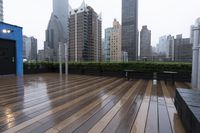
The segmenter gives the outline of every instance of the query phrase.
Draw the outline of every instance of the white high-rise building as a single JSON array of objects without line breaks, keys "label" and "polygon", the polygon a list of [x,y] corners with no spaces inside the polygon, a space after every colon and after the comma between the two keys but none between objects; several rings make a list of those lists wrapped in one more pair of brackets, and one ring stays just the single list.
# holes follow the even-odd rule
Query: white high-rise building
[{"label": "white high-rise building", "polygon": [[33,37],[31,37],[23,36],[23,58],[28,61],[36,61],[37,59],[37,39]]},{"label": "white high-rise building", "polygon": [[3,20],[3,0],[0,0],[0,22],[4,21]]},{"label": "white high-rise building", "polygon": [[[68,43],[68,31],[69,7],[68,0],[53,0],[53,11],[51,15],[50,21],[49,22],[48,27],[46,31],[46,39],[44,44],[45,56],[45,60],[52,61],[58,61],[58,53],[59,43]],[[63,54],[64,54],[64,49],[63,52],[62,50]],[[64,59],[64,56],[63,57]]]},{"label": "white high-rise building", "polygon": [[166,55],[167,51],[166,47],[167,49],[167,36],[163,36],[159,38],[159,44],[157,46],[157,53],[161,55]]}]

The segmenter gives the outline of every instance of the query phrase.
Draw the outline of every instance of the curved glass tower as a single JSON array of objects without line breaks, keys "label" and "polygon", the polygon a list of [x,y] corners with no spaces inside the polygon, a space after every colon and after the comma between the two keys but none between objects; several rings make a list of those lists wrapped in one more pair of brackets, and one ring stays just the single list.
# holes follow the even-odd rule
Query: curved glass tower
[{"label": "curved glass tower", "polygon": [[53,0],[53,11],[51,15],[51,16],[46,32],[46,39],[44,47],[45,53],[45,60],[52,61],[58,61],[58,48],[59,43],[68,43],[68,15],[69,11],[68,6],[69,8],[68,0]]}]

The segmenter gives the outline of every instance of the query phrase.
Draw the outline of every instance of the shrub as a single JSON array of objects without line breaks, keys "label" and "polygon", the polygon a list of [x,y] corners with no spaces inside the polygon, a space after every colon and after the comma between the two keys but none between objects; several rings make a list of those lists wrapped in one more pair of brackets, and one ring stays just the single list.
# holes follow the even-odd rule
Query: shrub
[{"label": "shrub", "polygon": [[[181,73],[191,73],[192,69],[192,64],[190,63],[185,63],[167,62],[138,62],[120,63],[96,63],[82,62],[78,63],[70,62],[69,65],[69,72],[70,70],[81,71],[86,71],[90,70],[100,72],[117,72],[122,71],[126,69],[133,69],[139,72],[156,72],[171,71],[175,71]],[[59,69],[59,63],[40,62],[33,62],[31,63],[24,63],[24,69],[39,69],[41,68],[50,70],[53,72],[54,72]],[[63,62],[63,66],[64,68],[64,64]]]}]

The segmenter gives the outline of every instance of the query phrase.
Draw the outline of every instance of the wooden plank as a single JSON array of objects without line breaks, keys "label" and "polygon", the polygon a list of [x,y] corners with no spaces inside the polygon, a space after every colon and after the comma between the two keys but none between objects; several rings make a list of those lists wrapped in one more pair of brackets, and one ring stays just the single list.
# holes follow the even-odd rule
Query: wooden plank
[{"label": "wooden plank", "polygon": [[[4,83],[0,85],[0,89],[1,91],[5,89],[5,90],[11,88],[11,89],[13,88],[17,88],[25,86],[23,85],[27,85],[31,82],[39,81],[43,81],[45,80],[46,82],[50,80],[60,79],[58,78],[60,77],[56,74],[46,75],[41,74],[43,75],[34,75],[33,78],[30,74],[27,78],[27,76],[22,77],[24,78],[20,78],[12,77],[14,78],[6,77],[3,81],[1,78],[0,82]],[[25,84],[19,85],[18,82],[19,81],[21,80],[24,81]],[[69,76],[69,79],[71,79],[71,77],[76,77],[72,75],[73,76]]]},{"label": "wooden plank", "polygon": [[[22,116],[20,115],[18,119],[18,116],[15,120],[14,118],[15,121],[4,124],[2,124],[6,126],[7,124],[14,123],[14,125],[13,126],[17,124],[21,124],[19,123],[23,122],[21,117],[23,117],[23,114],[26,114],[27,117],[27,115],[31,118],[33,118],[44,113],[50,109],[51,108],[46,109],[48,110],[40,109],[40,106],[42,109],[44,105],[45,105],[47,104],[43,104],[41,107],[41,103],[38,107],[35,108],[39,111],[39,115],[38,112],[34,113],[33,110],[34,108],[31,109],[29,113],[24,111],[26,110],[25,108],[22,112]],[[112,79],[108,79],[110,80],[107,80],[103,82],[100,82],[97,84],[92,86],[86,87],[91,89],[94,86],[98,87],[97,88],[95,88],[95,90],[91,91],[92,92],[99,91],[97,90],[96,90],[99,87],[102,87],[104,85],[108,85],[105,83],[110,83],[114,80]],[[78,92],[74,91],[76,92],[72,92],[72,94],[68,93],[70,94],[66,94],[69,96],[72,95],[72,99],[71,97],[71,99],[66,99],[69,100],[64,102],[66,102],[70,102],[73,98],[77,98],[73,96],[74,94],[75,96],[78,95]],[[64,103],[63,101],[60,101],[58,105],[57,103],[55,107],[61,106]],[[59,96],[61,97],[58,97],[56,101],[59,100],[61,100],[66,97],[62,96]],[[54,106],[53,102],[54,102],[55,99],[47,102],[51,102],[51,105]],[[87,95],[88,90],[83,88],[84,89],[81,91],[85,91]],[[47,106],[48,107],[49,107],[48,103]],[[24,121],[27,120],[26,118]],[[29,109],[31,108],[26,108]]]},{"label": "wooden plank", "polygon": [[120,101],[104,116],[95,126],[88,131],[88,133],[101,132],[102,132],[113,118],[119,111],[123,106],[124,108],[124,105],[132,96],[135,91],[136,87],[142,83],[140,81],[140,84],[135,84],[137,85],[132,88],[134,89],[132,89],[124,95]]},{"label": "wooden plank", "polygon": [[[41,123],[43,123],[43,125],[39,127],[35,130],[34,129],[33,133],[40,133],[44,132],[49,129],[53,127],[57,124],[68,119],[74,115],[93,102],[98,100],[99,99],[104,95],[105,95],[109,94],[110,96],[100,103],[97,106],[101,107],[104,102],[111,100],[110,98],[114,95],[120,91],[124,90],[122,89],[115,90],[117,89],[115,88],[121,84],[117,84],[111,88],[107,90],[104,90],[104,92],[100,92],[98,95],[94,95],[90,97],[83,101],[82,101],[74,106],[65,110],[58,112],[52,116],[47,117],[39,121]],[[78,120],[78,116],[76,116],[77,121]],[[91,110],[93,110],[92,107]],[[111,92],[111,96],[110,94]],[[89,115],[91,115],[90,113]]]},{"label": "wooden plank", "polygon": [[[106,82],[107,82],[107,81],[106,80]],[[60,93],[60,95],[61,95],[61,94]],[[24,109],[24,111],[25,111],[25,110]]]},{"label": "wooden plank", "polygon": [[[67,93],[73,91],[71,90],[76,90],[76,89],[81,87],[84,88],[84,87],[89,85],[95,83],[103,81],[108,78],[103,78],[105,79],[98,79],[93,81],[87,82],[85,84],[84,80],[82,83],[81,81],[79,85],[76,84],[79,82],[77,82],[70,84],[66,83],[62,84],[57,84],[57,86],[52,88],[50,88],[51,90],[50,92],[46,91],[49,89],[43,91],[44,92],[38,92],[37,94],[37,92],[32,95],[30,95],[29,96],[29,92],[25,92],[28,93],[28,94],[24,94],[17,97],[11,98],[7,100],[3,100],[1,104],[2,106],[11,108],[18,107],[18,109],[22,102],[23,104],[24,109],[29,103],[35,101],[39,101],[43,98],[47,97],[48,95],[48,98],[51,98],[52,95],[54,95],[58,94],[62,92]],[[23,95],[28,95],[24,97],[23,96]],[[18,100],[21,99],[23,100]]]},{"label": "wooden plank", "polygon": [[[56,75],[58,74],[54,75],[56,74],[52,75],[46,76],[45,77],[42,75],[37,76],[39,77],[35,76],[37,77],[32,77],[31,79],[21,78],[23,79],[18,78],[12,79],[14,80],[7,79],[7,83],[8,81],[7,86],[5,82],[5,81],[1,83],[4,84],[0,86],[1,93],[3,91],[12,90],[17,88],[21,88],[22,87],[27,86],[31,83],[36,82],[45,82],[48,84],[46,85],[51,84],[51,81],[58,82],[56,83],[63,81],[68,80],[70,81],[77,78],[78,81],[79,78],[83,78],[85,79],[90,78],[94,78],[94,76],[77,76],[73,75],[72,77],[71,75],[67,78],[69,79],[63,78],[59,78],[61,77]],[[48,77],[50,76],[51,78]],[[14,83],[11,82],[13,81]]]},{"label": "wooden plank", "polygon": [[[29,88],[24,88],[22,93],[19,92],[16,97],[10,97],[2,99],[1,98],[1,102],[0,104],[5,107],[9,107],[10,108],[14,106],[19,106],[23,101],[24,105],[28,102],[35,100],[37,100],[41,97],[43,97],[52,92],[58,91],[58,86],[60,88],[62,88],[63,86],[59,83],[60,84],[56,84],[54,87],[52,86],[48,88],[47,87],[49,86],[42,87],[44,88],[39,88],[35,90],[34,89],[34,93],[32,93],[27,90]],[[73,82],[71,83],[69,83],[68,86],[73,86],[74,83],[75,86],[77,82]],[[60,92],[61,90],[59,88],[59,90]],[[37,90],[40,89],[39,91]]]},{"label": "wooden plank", "polygon": [[175,88],[182,88],[189,89],[187,85],[181,82],[176,82],[175,86],[177,87]]},{"label": "wooden plank", "polygon": [[[96,107],[100,102],[101,104],[103,99],[104,100],[110,96],[111,95],[113,94],[109,94],[105,95],[99,100],[93,102],[87,106],[76,113],[72,115],[72,116],[61,122],[52,128],[60,130],[64,129],[64,128],[78,119],[82,116],[86,114],[91,110]],[[128,84],[129,86],[128,82],[124,82],[126,83],[122,84],[115,89],[119,89],[127,86]]]},{"label": "wooden plank", "polygon": [[17,133],[30,133],[39,127],[43,125],[38,122],[35,123],[29,126],[23,130],[18,131]]},{"label": "wooden plank", "polygon": [[[60,83],[63,83],[64,81],[68,82],[77,81],[75,82],[85,79],[87,79],[83,77],[75,77],[69,81],[64,79],[59,80],[57,79],[46,80],[45,81],[45,87],[43,86],[38,86],[41,84],[43,85],[44,83],[44,81],[39,80],[33,81],[32,81],[30,85],[30,82],[26,83],[28,81],[18,81],[23,83],[19,83],[23,85],[19,87],[13,86],[10,89],[6,87],[7,88],[3,91],[2,89],[1,91],[0,98],[2,98],[4,96],[10,96],[17,93],[18,95],[19,93],[20,92],[24,90],[25,87],[26,89],[26,91],[29,92],[41,91],[42,88],[46,88],[53,87]],[[91,78],[87,78],[88,79],[93,79]],[[96,78],[98,78],[97,76]],[[34,87],[31,87],[32,86]]]},{"label": "wooden plank", "polygon": [[158,82],[157,92],[158,96],[158,110],[159,126],[159,132],[162,133],[172,133],[171,122],[170,124],[169,116],[165,101],[163,94],[162,87],[160,82]]},{"label": "wooden plank", "polygon": [[[57,99],[61,97],[59,96],[63,96],[63,97],[70,94],[71,96],[74,93],[78,92],[77,91],[83,91],[84,88],[81,87],[85,87],[83,86],[82,85],[78,87],[78,86],[71,87],[69,90],[68,88],[66,92],[64,88],[64,90],[61,90],[54,93],[56,94],[52,95],[52,94],[47,95],[46,93],[46,97],[48,98],[44,99],[45,101],[40,101],[43,99],[39,99],[38,98],[39,102],[38,104],[37,101],[33,101],[33,104],[30,100],[30,103],[32,103],[32,106],[29,106],[29,108],[27,107],[26,103],[24,103],[22,102],[20,106],[20,104],[16,106],[17,108],[13,109],[12,112],[16,112],[14,113],[18,114],[17,112],[21,110],[19,108],[22,106],[23,112],[23,114],[26,110],[26,112],[30,110],[30,108],[32,108],[37,105],[38,106],[39,104],[43,104],[44,107],[46,101],[47,102],[50,100],[52,101],[50,102],[56,101],[56,97]],[[109,80],[105,80],[102,82],[111,82],[115,79],[110,79]],[[88,85],[86,86],[88,87],[84,89],[88,90],[86,89],[89,88],[88,89],[92,89],[89,87],[88,86]],[[12,107],[6,107],[4,108],[9,108],[9,109]],[[23,106],[25,106],[26,105],[26,108],[24,107]],[[98,83],[101,84],[101,82]],[[37,107],[38,109],[40,108],[38,107]],[[78,90],[76,91],[74,90]],[[74,92],[72,92],[73,90]],[[18,110],[16,109],[18,108]],[[27,108],[27,110],[25,109]],[[6,115],[5,113],[4,115]],[[14,116],[16,116],[15,114]],[[72,91],[69,91],[70,90]],[[37,103],[34,103],[35,102]]]},{"label": "wooden plank", "polygon": [[109,132],[107,133],[112,132],[116,132],[120,124],[120,123],[128,112],[128,111],[132,104],[134,104],[136,98],[139,92],[142,87],[142,86],[144,83],[144,81],[142,81],[136,88],[134,92],[133,91],[132,95],[124,105],[121,106],[123,106],[117,113],[103,130],[104,133]]},{"label": "wooden plank", "polygon": [[136,118],[142,102],[144,95],[145,92],[147,87],[147,83],[149,82],[145,81],[141,88],[140,89],[140,90],[133,104],[132,103],[129,109],[128,113],[126,113],[121,121],[119,126],[116,132],[117,133],[122,133],[120,132],[128,133],[130,132],[133,124]]},{"label": "wooden plank", "polygon": [[152,87],[152,81],[149,81],[146,92],[145,91],[145,95],[141,106],[139,112],[132,128],[131,133],[144,133],[145,129],[145,127],[147,116],[149,106],[150,102],[151,91]]},{"label": "wooden plank", "polygon": [[164,96],[167,106],[168,111],[171,124],[172,130],[174,133],[185,133],[185,131],[178,115],[176,109],[172,100],[168,91],[168,90],[165,85],[164,82],[161,82],[163,92]]},{"label": "wooden plank", "polygon": [[[149,86],[145,87],[144,83],[139,83],[131,95],[127,102],[123,103],[119,109],[115,107],[122,99],[125,95],[126,92],[130,91],[130,85],[134,83],[130,81],[123,87],[118,87],[125,82],[120,79],[103,77],[85,76],[76,75],[70,76],[70,81],[65,81],[68,79],[59,80],[59,76],[54,76],[57,74],[45,74],[43,75],[37,75],[33,77],[26,76],[23,86],[26,85],[26,94],[30,96],[37,94],[37,88],[42,87],[40,83],[45,82],[47,85],[46,91],[40,90],[37,97],[42,97],[38,100],[36,97],[28,99],[28,101],[21,99],[16,100],[12,102],[11,98],[16,98],[17,86],[15,78],[0,80],[0,85],[3,93],[0,94],[0,102],[6,101],[6,98],[10,98],[6,106],[0,105],[0,132],[16,132],[25,133],[30,132],[35,133],[39,133],[47,131],[53,133],[57,132],[64,133],[72,132],[77,133],[87,132],[93,128],[104,118],[103,123],[96,128],[99,130],[93,130],[94,132],[111,133],[116,131],[125,133],[131,131],[132,133],[153,132],[171,132],[184,133],[185,131],[182,126],[173,103],[173,95],[175,86],[167,85],[163,84],[162,82],[154,85],[155,89],[153,94],[153,87],[152,92],[149,90],[152,83],[150,80],[147,85]],[[191,84],[187,83],[176,82],[181,87],[187,87]],[[57,89],[58,86],[63,86],[68,83],[67,87]],[[23,95],[23,91],[18,88],[19,93],[17,94]],[[141,90],[143,88],[147,88],[146,92]],[[97,81],[98,79],[103,81],[101,83]],[[8,92],[4,87],[8,86]],[[151,93],[151,97],[145,96]],[[112,109],[114,114],[109,113]],[[134,87],[139,82],[135,82]],[[172,126],[170,131],[168,127]],[[59,128],[55,127],[60,124]],[[115,108],[119,111],[113,110]],[[109,114],[105,119],[104,117]],[[88,83],[83,83],[85,81]],[[32,83],[32,85],[27,84]],[[89,81],[93,80],[93,82]],[[76,87],[72,86],[76,85]],[[32,86],[32,88],[28,87]]]},{"label": "wooden plank", "polygon": [[[84,115],[74,122],[70,124],[60,131],[60,133],[68,133],[75,132],[75,131],[77,128],[86,127],[88,128],[97,122],[94,121],[97,121],[107,113],[105,112],[108,112],[121,98],[130,88],[131,87],[126,87],[128,88],[123,88],[118,90],[117,92],[112,95],[107,99],[97,106],[92,110],[85,115]],[[86,129],[82,130],[80,131],[82,132]]]},{"label": "wooden plank", "polygon": [[146,122],[145,133],[158,133],[158,106],[157,91],[157,83],[153,84],[153,86],[150,100],[150,104],[148,112],[147,120]]},{"label": "wooden plank", "polygon": [[[85,99],[86,98],[90,97],[92,95],[96,94],[96,93],[101,91],[105,88],[102,88],[95,91],[91,92],[90,92],[85,95],[71,101],[67,103],[65,103],[65,104],[52,109],[53,110],[48,111],[33,118],[20,124],[15,126],[15,127],[8,129],[10,130],[5,131],[5,133],[8,132],[18,131],[28,126],[29,126],[35,122],[36,122],[48,116],[60,111],[61,110],[68,108],[77,103]],[[108,85],[107,86],[107,87],[111,85],[110,84]],[[116,82],[118,82],[117,80]]]},{"label": "wooden plank", "polygon": [[[2,104],[3,102],[7,102],[11,100],[16,100],[28,97],[32,97],[30,96],[44,92],[47,93],[52,91],[53,90],[58,89],[56,90],[60,89],[60,86],[64,87],[68,87],[69,83],[72,84],[76,85],[78,82],[79,84],[89,81],[101,80],[104,78],[92,78],[94,79],[89,79],[85,80],[81,79],[77,79],[77,81],[71,82],[65,82],[61,81],[61,83],[59,82],[53,85],[48,86],[48,84],[46,87],[46,85],[42,87],[38,87],[34,86],[31,85],[23,88],[20,88],[19,92],[17,87],[16,90],[17,92],[12,93],[7,95],[2,96],[1,99],[4,101],[0,103]],[[26,90],[27,95],[22,95],[24,94],[24,90]],[[27,90],[29,89],[33,89],[31,91]],[[81,82],[79,81],[84,80]],[[8,98],[10,99],[7,99]]]}]

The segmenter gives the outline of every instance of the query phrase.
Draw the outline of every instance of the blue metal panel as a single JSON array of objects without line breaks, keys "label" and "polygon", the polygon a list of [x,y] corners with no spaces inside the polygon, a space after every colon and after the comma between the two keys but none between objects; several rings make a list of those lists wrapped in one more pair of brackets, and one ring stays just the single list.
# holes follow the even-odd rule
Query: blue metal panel
[{"label": "blue metal panel", "polygon": [[[17,76],[23,76],[23,40],[22,31],[22,27],[20,27],[4,23],[0,22],[0,37],[1,39],[14,40],[16,43],[16,72]],[[8,30],[12,32],[9,33],[3,33],[3,30]]]}]

